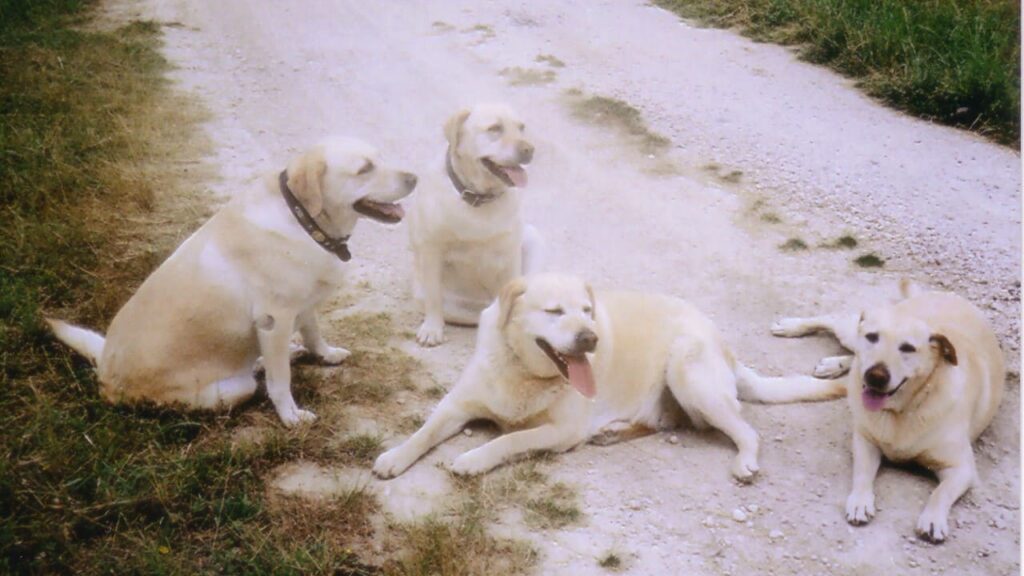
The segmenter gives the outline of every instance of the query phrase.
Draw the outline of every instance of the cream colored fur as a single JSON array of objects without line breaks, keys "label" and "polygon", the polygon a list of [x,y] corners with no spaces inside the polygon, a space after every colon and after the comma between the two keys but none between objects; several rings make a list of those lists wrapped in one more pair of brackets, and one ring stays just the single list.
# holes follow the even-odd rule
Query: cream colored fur
[{"label": "cream colored fur", "polygon": [[521,193],[487,169],[485,159],[500,165],[526,164],[532,159],[533,148],[524,135],[525,126],[511,109],[504,105],[482,104],[456,114],[447,121],[444,131],[452,158],[452,167],[460,179],[476,192],[500,195],[496,200],[474,207],[464,201],[447,175],[444,160],[429,175],[410,211],[408,220],[410,244],[414,257],[414,297],[423,304],[425,318],[417,333],[417,341],[425,347],[442,343],[445,322],[475,326],[481,310],[491,302],[504,284],[520,274],[537,271],[541,265],[542,240],[536,229],[523,223],[520,213]]},{"label": "cream colored fur", "polygon": [[[102,396],[113,403],[147,401],[204,409],[229,408],[249,398],[258,387],[252,371],[259,356],[266,370],[268,395],[286,426],[316,418],[296,405],[290,389],[289,341],[298,330],[306,346],[327,365],[341,363],[350,352],[327,345],[319,333],[315,308],[340,284],[346,267],[337,257],[314,242],[292,214],[281,194],[275,173],[227,204],[180,246],[145,281],[113,319],[105,337],[54,319],[50,323],[55,335],[96,363]],[[352,206],[363,198],[387,204],[408,195],[415,185],[415,176],[380,166],[377,151],[363,142],[333,137],[290,162],[288,185],[325,231],[332,236],[350,235],[360,216]]]},{"label": "cream colored fur", "polygon": [[[409,439],[378,457],[373,470],[386,479],[402,473],[426,452],[460,430],[471,419],[489,419],[497,423],[506,434],[456,458],[451,468],[457,474],[476,474],[490,470],[516,456],[533,451],[566,451],[589,439],[602,438],[638,428],[653,429],[674,425],[673,417],[682,409],[696,425],[710,425],[726,433],[740,449],[731,468],[736,478],[749,481],[757,471],[758,436],[742,418],[738,398],[763,401],[785,401],[832,398],[844,390],[834,382],[807,377],[763,378],[737,362],[711,322],[690,304],[673,297],[625,292],[594,292],[579,278],[547,274],[515,279],[503,289],[498,299],[482,313],[475,353],[454,388],[444,397],[422,428]],[[597,334],[596,350],[589,354],[598,393],[591,402],[570,386],[553,361],[536,343],[539,337],[561,354],[578,354],[580,334]]]},{"label": "cream colored fur", "polygon": [[[793,337],[821,330],[833,332],[852,355],[824,359],[815,373],[840,374],[849,369],[845,384],[854,423],[853,444],[853,486],[846,505],[846,518],[852,525],[866,524],[875,514],[873,483],[883,456],[897,462],[914,461],[934,471],[940,480],[920,516],[915,530],[921,536],[936,543],[945,540],[949,533],[948,515],[952,506],[977,479],[972,443],[991,423],[1001,401],[1005,384],[1004,356],[989,322],[977,308],[958,295],[936,292],[923,292],[904,282],[901,287],[902,301],[867,313],[779,320],[773,328],[775,335]],[[889,375],[884,406],[878,410],[867,410],[864,398],[868,371],[882,365]]]}]

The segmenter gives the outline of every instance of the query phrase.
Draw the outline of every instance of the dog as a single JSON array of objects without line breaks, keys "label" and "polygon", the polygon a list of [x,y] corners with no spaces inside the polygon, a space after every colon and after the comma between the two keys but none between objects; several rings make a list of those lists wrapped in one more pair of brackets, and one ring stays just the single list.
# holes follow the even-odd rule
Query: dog
[{"label": "dog", "polygon": [[505,434],[456,458],[450,469],[461,476],[483,473],[515,457],[531,451],[566,451],[592,438],[605,444],[673,425],[682,410],[698,427],[708,424],[724,432],[739,448],[731,469],[737,480],[750,481],[758,471],[758,435],[740,414],[739,399],[768,402],[838,398],[845,390],[834,381],[802,376],[787,378],[764,378],[737,362],[710,320],[685,301],[673,297],[626,292],[595,293],[583,280],[570,276],[543,274],[512,280],[481,316],[475,353],[454,387],[440,402],[424,425],[403,443],[378,456],[373,471],[384,479],[400,475],[427,451],[459,431],[469,420],[488,419],[496,422]]},{"label": "dog", "polygon": [[848,373],[844,384],[853,418],[853,486],[845,507],[846,520],[853,525],[865,525],[875,514],[873,483],[883,456],[895,462],[915,462],[935,472],[939,480],[916,524],[916,531],[922,538],[936,543],[944,541],[949,535],[948,514],[953,504],[978,480],[972,443],[990,424],[1002,399],[1005,383],[1005,361],[996,336],[983,314],[967,300],[950,293],[924,291],[903,280],[899,302],[866,313],[782,319],[771,328],[775,335],[792,338],[823,330],[832,332],[853,355],[824,358],[815,371],[819,376],[839,376]]},{"label": "dog", "polygon": [[481,311],[492,301],[503,285],[516,276],[538,270],[541,266],[543,241],[535,228],[523,223],[520,214],[521,196],[515,189],[527,186],[527,175],[523,166],[532,160],[535,148],[524,136],[525,125],[507,105],[482,104],[455,114],[446,122],[444,130],[448,145],[443,168],[428,185],[422,187],[408,217],[410,247],[414,256],[413,290],[415,299],[422,303],[425,317],[415,336],[421,346],[434,346],[442,343],[445,323],[476,326]]},{"label": "dog", "polygon": [[309,351],[329,366],[341,363],[350,352],[329,345],[321,338],[315,308],[341,283],[350,256],[347,241],[360,218],[367,217],[385,223],[398,223],[405,213],[398,201],[413,192],[417,176],[384,166],[375,148],[354,139],[331,137],[290,162],[286,171],[264,178],[262,184],[230,201],[180,246],[146,280],[115,316],[105,336],[56,320],[47,320],[57,338],[95,364],[103,398],[114,403],[153,402],[202,409],[231,408],[252,396],[257,387],[253,367],[262,354],[268,395],[284,425],[291,426],[316,419],[314,414],[295,405],[290,386],[290,338],[297,329]]}]

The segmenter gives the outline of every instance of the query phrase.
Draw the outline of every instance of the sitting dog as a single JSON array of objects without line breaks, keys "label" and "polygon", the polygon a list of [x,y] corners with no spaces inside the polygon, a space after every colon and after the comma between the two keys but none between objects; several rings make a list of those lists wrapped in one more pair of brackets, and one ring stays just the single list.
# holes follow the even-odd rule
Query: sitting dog
[{"label": "sitting dog", "polygon": [[540,265],[542,241],[534,227],[523,224],[520,214],[521,195],[512,189],[526,186],[527,176],[522,165],[532,161],[534,146],[524,138],[525,125],[508,106],[487,104],[457,113],[448,120],[444,130],[448,143],[444,168],[421,191],[409,214],[410,245],[414,255],[414,297],[423,304],[425,318],[415,337],[422,346],[434,346],[443,342],[444,322],[476,326],[481,310],[491,302],[503,285],[518,275],[537,270]]},{"label": "sitting dog", "polygon": [[849,371],[845,384],[854,422],[852,490],[846,504],[846,520],[855,526],[867,523],[875,514],[873,484],[883,455],[893,461],[914,461],[937,473],[940,483],[931,495],[915,527],[921,538],[942,543],[949,536],[948,513],[952,506],[977,479],[972,443],[987,427],[998,410],[1005,384],[1004,358],[996,336],[982,313],[965,299],[949,293],[925,292],[905,281],[901,285],[901,302],[862,314],[780,319],[771,330],[778,336],[797,337],[821,330],[831,331],[853,355],[826,358],[819,364],[816,374],[837,376]]},{"label": "sitting dog", "polygon": [[329,296],[342,279],[350,254],[346,243],[361,216],[387,223],[399,222],[405,213],[397,201],[411,193],[417,183],[415,175],[383,167],[373,147],[353,139],[331,138],[290,162],[286,171],[265,178],[263,184],[229,202],[187,240],[151,274],[112,320],[106,336],[56,320],[48,320],[56,336],[96,365],[101,394],[111,403],[146,401],[204,409],[229,408],[249,398],[258,387],[252,371],[262,353],[268,395],[283,423],[289,426],[315,419],[314,414],[295,405],[290,386],[290,338],[297,328],[309,350],[326,364],[339,364],[350,354],[347,350],[328,346],[319,333],[315,307]]},{"label": "sitting dog", "polygon": [[481,315],[476,351],[456,385],[441,401],[424,425],[405,442],[379,456],[373,468],[377,476],[388,478],[402,473],[428,450],[459,431],[469,420],[490,419],[508,433],[455,459],[451,469],[458,474],[483,473],[523,453],[542,450],[564,452],[589,439],[664,427],[680,407],[698,427],[708,423],[727,434],[739,448],[731,472],[738,480],[750,480],[757,471],[758,435],[742,417],[737,395],[746,400],[773,402],[832,398],[842,394],[844,389],[833,381],[801,376],[792,378],[764,378],[737,362],[709,319],[685,301],[672,297],[625,292],[594,293],[584,281],[570,276],[538,275],[513,280]]}]

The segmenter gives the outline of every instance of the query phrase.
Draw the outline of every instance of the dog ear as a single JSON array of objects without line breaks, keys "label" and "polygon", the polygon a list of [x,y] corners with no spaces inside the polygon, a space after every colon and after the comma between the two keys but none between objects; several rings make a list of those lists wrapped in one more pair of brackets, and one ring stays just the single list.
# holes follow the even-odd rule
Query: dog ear
[{"label": "dog ear", "polygon": [[516,300],[525,292],[527,287],[525,278],[521,277],[517,277],[506,284],[502,289],[498,297],[499,305],[499,325],[504,328],[510,319],[514,306]]},{"label": "dog ear", "polygon": [[293,160],[288,167],[288,187],[299,200],[313,218],[317,216],[323,211],[323,199],[322,190],[323,180],[326,170],[326,161],[322,149],[316,148]]},{"label": "dog ear", "polygon": [[930,343],[936,346],[942,358],[955,367],[958,363],[957,356],[955,348],[948,338],[940,334],[933,334],[929,339]]},{"label": "dog ear", "polygon": [[469,109],[463,109],[449,118],[445,124],[444,129],[444,133],[451,149],[457,148],[462,127],[464,123],[470,114]]},{"label": "dog ear", "polygon": [[592,286],[590,284],[586,284],[585,287],[590,301],[591,307],[591,311],[590,315],[592,319],[596,319],[596,300]]}]

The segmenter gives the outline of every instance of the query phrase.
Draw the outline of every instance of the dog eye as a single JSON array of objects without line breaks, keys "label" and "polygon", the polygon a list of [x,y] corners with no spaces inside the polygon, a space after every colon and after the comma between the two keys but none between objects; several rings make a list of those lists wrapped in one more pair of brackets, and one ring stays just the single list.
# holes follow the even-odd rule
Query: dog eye
[{"label": "dog eye", "polygon": [[558,316],[560,316],[564,314],[564,309],[560,307],[555,308],[544,309],[546,313]]},{"label": "dog eye", "polygon": [[372,171],[375,167],[373,163],[368,161],[357,173],[357,175],[364,175]]},{"label": "dog eye", "polygon": [[879,337],[878,333],[871,332],[873,333],[868,333],[864,336],[869,342],[873,343],[877,343]]},{"label": "dog eye", "polygon": [[589,315],[592,313],[592,309],[590,306],[586,306],[584,307],[583,308],[583,313]]},{"label": "dog eye", "polygon": [[917,349],[912,345],[908,343],[903,343],[899,348],[899,352],[910,353],[916,352]]},{"label": "dog eye", "polygon": [[503,126],[500,124],[496,124],[491,126],[486,130],[489,132],[493,134],[501,134],[503,131]]}]

